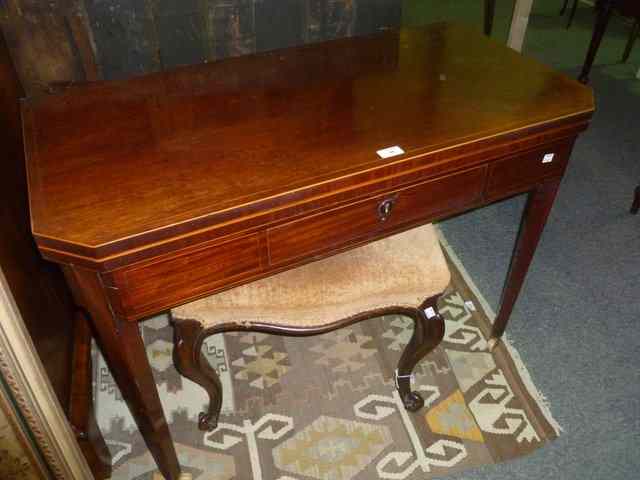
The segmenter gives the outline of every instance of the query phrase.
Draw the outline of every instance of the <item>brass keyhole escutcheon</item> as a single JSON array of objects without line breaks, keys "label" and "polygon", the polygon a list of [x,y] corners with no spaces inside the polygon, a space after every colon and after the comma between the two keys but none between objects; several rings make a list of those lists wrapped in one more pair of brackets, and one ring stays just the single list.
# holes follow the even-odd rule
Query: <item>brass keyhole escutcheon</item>
[{"label": "brass keyhole escutcheon", "polygon": [[392,212],[395,202],[395,198],[389,198],[391,199],[386,199],[381,202],[378,206],[378,214],[380,221],[386,221],[390,216]]}]

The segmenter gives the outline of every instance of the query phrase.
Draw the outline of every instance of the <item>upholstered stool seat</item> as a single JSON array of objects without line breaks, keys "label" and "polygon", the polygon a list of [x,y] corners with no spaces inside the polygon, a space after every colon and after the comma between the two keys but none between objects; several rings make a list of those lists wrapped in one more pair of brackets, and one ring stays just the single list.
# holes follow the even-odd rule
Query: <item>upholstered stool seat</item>
[{"label": "upholstered stool seat", "polygon": [[441,294],[449,283],[450,275],[433,226],[427,225],[368,244],[364,246],[214,295],[190,303],[172,310],[173,318],[198,320],[206,328],[226,323],[236,323],[245,326],[255,323],[298,327],[310,327],[330,324],[363,312],[394,306],[418,308],[427,298]]},{"label": "upholstered stool seat", "polygon": [[450,282],[450,274],[433,225],[426,225],[320,260],[174,308],[171,313],[175,331],[174,361],[182,374],[203,386],[211,396],[210,412],[201,416],[200,428],[209,430],[215,427],[221,404],[221,386],[218,378],[200,352],[203,339],[215,333],[234,330],[254,330],[293,335],[311,335],[328,331],[368,318],[396,313],[412,317],[415,325],[414,334],[399,362],[396,381],[406,407],[416,411],[423,403],[419,395],[410,391],[409,377],[415,364],[438,344],[444,334],[444,324],[437,312],[436,301]]}]

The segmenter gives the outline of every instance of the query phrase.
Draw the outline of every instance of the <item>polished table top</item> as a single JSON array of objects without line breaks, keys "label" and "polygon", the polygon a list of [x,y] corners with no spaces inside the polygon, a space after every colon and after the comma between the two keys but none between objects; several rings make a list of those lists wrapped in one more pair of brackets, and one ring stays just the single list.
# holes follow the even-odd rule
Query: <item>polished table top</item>
[{"label": "polished table top", "polygon": [[[591,90],[537,62],[492,41],[465,27],[438,23],[425,28],[405,29],[357,39],[348,39],[232,59],[122,81],[102,82],[23,102],[23,107],[33,233],[39,245],[96,259],[233,218],[234,209],[255,204],[261,208],[309,196],[325,181],[383,167],[415,157],[525,130],[590,115],[594,107]],[[375,151],[395,144],[407,153],[384,160]],[[423,161],[440,162],[436,154]]]}]

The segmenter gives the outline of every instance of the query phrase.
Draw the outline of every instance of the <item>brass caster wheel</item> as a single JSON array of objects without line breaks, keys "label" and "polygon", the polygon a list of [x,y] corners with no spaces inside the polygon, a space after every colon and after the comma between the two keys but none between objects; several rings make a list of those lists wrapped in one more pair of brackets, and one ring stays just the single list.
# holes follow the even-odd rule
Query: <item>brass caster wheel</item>
[{"label": "brass caster wheel", "polygon": [[198,427],[201,431],[205,431],[210,432],[217,428],[217,418],[212,418],[212,416],[204,412],[200,412],[198,419]]},{"label": "brass caster wheel", "polygon": [[402,400],[405,408],[410,411],[415,412],[421,409],[424,405],[424,400],[419,393],[415,392],[409,392]]}]

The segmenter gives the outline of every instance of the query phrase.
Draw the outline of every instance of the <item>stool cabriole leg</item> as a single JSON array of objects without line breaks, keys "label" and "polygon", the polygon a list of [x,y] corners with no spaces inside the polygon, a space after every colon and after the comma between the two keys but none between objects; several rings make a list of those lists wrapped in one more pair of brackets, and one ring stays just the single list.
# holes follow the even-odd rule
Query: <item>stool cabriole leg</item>
[{"label": "stool cabriole leg", "polygon": [[180,374],[201,386],[207,393],[210,401],[208,411],[200,412],[198,426],[201,431],[211,431],[216,428],[222,404],[222,385],[216,372],[211,366],[201,350],[205,336],[201,323],[194,320],[171,318],[174,329],[174,343],[173,358],[176,368]]},{"label": "stool cabriole leg", "polygon": [[[438,297],[432,297],[425,302],[421,309],[416,309],[411,316],[414,322],[414,330],[411,339],[405,348],[399,361],[396,373],[396,379],[398,391],[406,409],[412,411],[417,411],[424,405],[424,401],[418,392],[411,391],[410,378],[415,365],[438,345],[444,336],[444,321],[437,311],[436,302]],[[429,319],[423,311],[430,306],[436,315]]]}]

